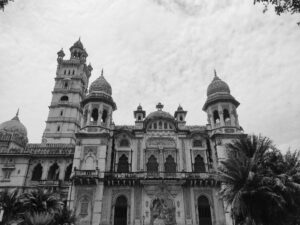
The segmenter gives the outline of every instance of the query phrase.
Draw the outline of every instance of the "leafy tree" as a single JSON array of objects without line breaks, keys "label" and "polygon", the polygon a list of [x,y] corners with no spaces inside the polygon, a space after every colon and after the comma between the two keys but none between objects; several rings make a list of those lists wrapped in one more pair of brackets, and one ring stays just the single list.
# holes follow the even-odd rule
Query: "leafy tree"
[{"label": "leafy tree", "polygon": [[265,4],[267,10],[268,5],[270,4],[275,6],[275,10],[278,15],[279,15],[283,13],[288,12],[293,14],[294,13],[300,13],[300,0],[254,0],[254,4],[257,2]]},{"label": "leafy tree", "polygon": [[12,0],[0,0],[0,11],[2,9],[4,12],[4,8],[8,3],[10,1],[14,1]]},{"label": "leafy tree", "polygon": [[276,225],[291,224],[296,225],[290,222],[297,220],[297,211],[300,206],[299,195],[300,197],[300,175],[299,152],[292,153],[290,152],[283,156],[280,151],[275,148],[271,140],[265,137],[252,135],[245,138],[236,140],[226,146],[228,156],[227,160],[223,161],[220,170],[220,174],[223,184],[220,193],[223,198],[231,207],[231,212],[233,219],[237,225]]},{"label": "leafy tree", "polygon": [[4,211],[2,222],[0,224],[7,224],[11,221],[18,220],[18,219],[20,215],[23,211],[22,205],[19,200],[19,190],[17,189],[10,191],[7,189],[0,193],[0,204],[2,207]]}]

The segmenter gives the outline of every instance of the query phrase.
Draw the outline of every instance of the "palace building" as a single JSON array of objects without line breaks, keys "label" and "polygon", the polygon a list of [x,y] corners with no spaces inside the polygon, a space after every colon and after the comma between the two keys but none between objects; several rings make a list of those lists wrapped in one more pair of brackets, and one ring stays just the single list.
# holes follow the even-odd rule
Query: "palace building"
[{"label": "palace building", "polygon": [[113,116],[118,107],[113,98],[112,87],[105,78],[103,73],[89,85],[92,70],[92,66],[86,64],[87,52],[79,39],[70,49],[70,59],[65,59],[63,49],[58,52],[56,76],[47,120],[41,143],[28,143],[26,127],[21,123],[18,114],[10,120],[0,124],[0,191],[7,188],[20,188],[23,192],[38,187],[58,191],[65,202],[77,215],[77,223],[81,225],[218,225],[232,224],[223,202],[218,195],[221,184],[217,172],[220,161],[226,159],[225,144],[244,135],[238,120],[237,108],[240,103],[231,95],[229,86],[215,74],[207,89],[207,99],[203,106],[203,110],[207,115],[208,123],[203,125],[186,125],[187,112],[180,104],[175,112],[171,113],[159,102],[151,113],[146,113],[140,104],[133,112],[134,124],[120,126],[113,123]]}]

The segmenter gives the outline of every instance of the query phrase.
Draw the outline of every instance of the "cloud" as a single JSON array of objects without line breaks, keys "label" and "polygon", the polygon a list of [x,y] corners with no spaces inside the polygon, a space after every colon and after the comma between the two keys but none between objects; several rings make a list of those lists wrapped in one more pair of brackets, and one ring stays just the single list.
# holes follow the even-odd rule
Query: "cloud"
[{"label": "cloud", "polygon": [[277,16],[271,9],[264,14],[261,7],[248,0],[186,0],[133,0],[78,1],[54,0],[50,2],[29,0],[12,2],[0,16],[0,59],[1,63],[0,72],[0,102],[3,109],[0,113],[1,122],[10,119],[14,114],[17,108],[21,108],[20,116],[22,121],[28,128],[30,142],[39,142],[47,118],[56,69],[56,52],[63,46],[66,53],[69,48],[80,36],[89,54],[88,60],[92,63],[94,70],[90,82],[96,79],[103,66],[106,79],[111,83],[113,90],[113,97],[119,109],[113,115],[116,124],[134,124],[132,112],[140,102],[148,114],[155,109],[155,105],[160,101],[165,105],[165,110],[173,114],[179,103],[188,111],[187,123],[204,125],[207,121],[206,114],[201,110],[206,98],[206,89],[213,77],[213,69],[216,68],[220,77],[229,84],[232,94],[242,103],[238,110],[240,122],[246,132],[261,133],[270,137],[279,145],[290,143],[299,147],[300,119],[300,103],[297,99],[300,93],[298,72],[300,68],[299,57],[300,46],[297,42],[300,38],[300,31],[296,23],[300,20],[298,15],[287,15]]}]

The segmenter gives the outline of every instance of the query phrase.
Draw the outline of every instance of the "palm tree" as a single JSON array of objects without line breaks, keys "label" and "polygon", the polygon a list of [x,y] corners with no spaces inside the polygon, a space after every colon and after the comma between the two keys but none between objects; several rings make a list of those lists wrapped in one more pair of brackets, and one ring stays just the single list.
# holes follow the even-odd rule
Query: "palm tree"
[{"label": "palm tree", "polygon": [[7,189],[0,193],[0,204],[2,207],[4,211],[2,222],[0,224],[1,224],[5,225],[10,223],[11,221],[16,220],[18,219],[23,210],[22,207],[22,205],[19,200],[19,191],[18,189],[14,189],[11,191],[10,191]]},{"label": "palm tree", "polygon": [[23,205],[26,210],[26,212],[32,213],[36,213],[47,212],[54,215],[54,214],[59,213],[60,213],[63,208],[63,202],[59,200],[59,198],[58,194],[44,189],[37,189],[28,193],[24,193],[21,197],[21,201]]},{"label": "palm tree", "polygon": [[53,221],[54,218],[53,215],[48,212],[34,212],[32,213],[26,213],[25,215],[24,222],[21,224],[26,225],[50,225]]},{"label": "palm tree", "polygon": [[[296,187],[299,183],[298,176],[293,166],[289,169],[287,161],[292,161],[297,164],[295,157],[283,157],[279,150],[275,148],[271,140],[265,137],[252,135],[241,139],[236,140],[226,146],[228,156],[227,160],[221,162],[222,165],[219,170],[223,184],[220,193],[222,197],[231,207],[231,212],[234,222],[238,225],[279,225],[286,224],[288,212],[293,205],[291,204],[292,200],[291,196],[295,195]],[[295,182],[290,182],[291,180],[285,176],[287,171],[294,175]],[[277,164],[281,164],[282,169],[278,171]],[[293,188],[288,190],[288,186]],[[278,160],[281,156],[282,160]]]}]

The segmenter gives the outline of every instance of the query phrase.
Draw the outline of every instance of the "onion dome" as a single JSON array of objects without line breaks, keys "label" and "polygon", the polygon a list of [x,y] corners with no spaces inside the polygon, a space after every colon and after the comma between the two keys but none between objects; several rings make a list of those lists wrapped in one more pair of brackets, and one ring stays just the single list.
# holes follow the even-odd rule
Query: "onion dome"
[{"label": "onion dome", "polygon": [[216,93],[226,93],[230,94],[230,89],[227,83],[223,81],[217,76],[216,72],[215,70],[215,75],[213,80],[209,85],[207,91],[207,96],[209,96]]},{"label": "onion dome", "polygon": [[103,75],[103,71],[102,69],[101,75],[91,84],[89,89],[89,93],[96,92],[102,92],[106,94],[111,96],[112,94],[112,90],[111,86],[106,80]]},{"label": "onion dome", "polygon": [[10,120],[2,123],[1,125],[0,123],[0,133],[9,134],[11,134],[19,139],[20,139],[21,143],[25,143],[25,145],[28,141],[27,136],[27,130],[25,126],[21,123],[18,116],[19,110],[18,110],[15,117],[14,117]]},{"label": "onion dome", "polygon": [[78,48],[84,50],[83,44],[82,43],[79,37],[79,40],[75,42],[71,48],[70,49],[70,50],[74,48]]},{"label": "onion dome", "polygon": [[174,117],[169,113],[162,110],[164,106],[160,103],[158,103],[156,107],[157,109],[157,111],[150,113],[146,118],[147,120],[154,119],[169,119],[174,120]]},{"label": "onion dome", "polygon": [[237,107],[238,107],[240,103],[230,94],[230,89],[227,83],[221,80],[217,75],[216,71],[214,71],[215,75],[213,80],[209,85],[207,91],[207,99],[202,109],[205,111],[209,106],[218,102],[230,102],[236,106]]}]

